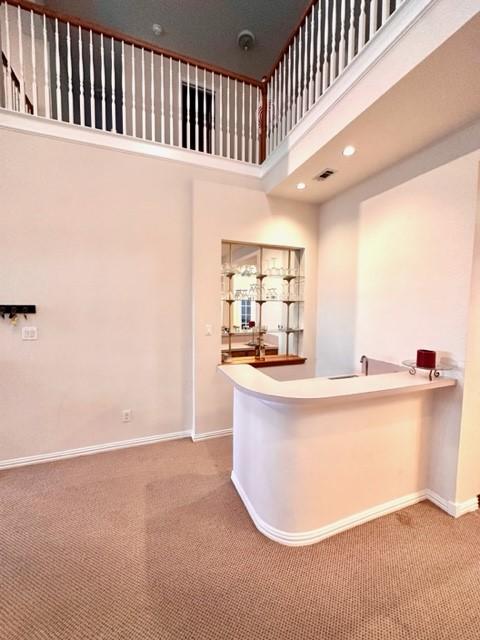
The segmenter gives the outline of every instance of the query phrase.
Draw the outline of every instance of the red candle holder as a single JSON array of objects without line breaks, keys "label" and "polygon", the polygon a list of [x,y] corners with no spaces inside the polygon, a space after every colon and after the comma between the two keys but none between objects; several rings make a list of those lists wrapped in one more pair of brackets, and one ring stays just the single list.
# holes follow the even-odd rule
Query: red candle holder
[{"label": "red candle holder", "polygon": [[436,365],[436,352],[431,350],[423,349],[419,349],[421,350],[417,350],[417,356],[416,363],[417,367],[421,368],[430,369],[434,369]]}]

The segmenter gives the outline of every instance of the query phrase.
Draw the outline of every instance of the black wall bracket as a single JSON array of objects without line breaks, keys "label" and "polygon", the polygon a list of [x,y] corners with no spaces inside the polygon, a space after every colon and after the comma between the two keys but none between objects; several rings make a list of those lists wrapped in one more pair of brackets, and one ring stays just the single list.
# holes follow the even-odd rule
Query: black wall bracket
[{"label": "black wall bracket", "polygon": [[12,318],[20,314],[22,314],[26,316],[32,314],[36,314],[36,305],[0,305],[0,316],[3,318],[7,317]]}]

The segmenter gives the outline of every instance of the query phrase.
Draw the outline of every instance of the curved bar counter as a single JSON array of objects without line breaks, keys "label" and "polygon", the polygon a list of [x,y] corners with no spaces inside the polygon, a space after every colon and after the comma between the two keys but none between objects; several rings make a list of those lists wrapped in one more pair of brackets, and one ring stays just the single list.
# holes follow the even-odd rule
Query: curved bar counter
[{"label": "curved bar counter", "polygon": [[409,375],[408,371],[339,379],[317,378],[280,382],[247,365],[224,365],[219,368],[234,384],[233,449],[232,480],[257,528],[272,540],[291,545],[311,544],[345,529],[428,498],[429,441],[432,427],[432,410],[436,391],[455,386],[456,380]]}]

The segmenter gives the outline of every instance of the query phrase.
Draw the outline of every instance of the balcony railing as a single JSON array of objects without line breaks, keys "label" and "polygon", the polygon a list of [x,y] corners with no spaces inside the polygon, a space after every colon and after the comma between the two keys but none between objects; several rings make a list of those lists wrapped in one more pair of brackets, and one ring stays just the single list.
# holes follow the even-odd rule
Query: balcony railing
[{"label": "balcony railing", "polygon": [[409,0],[317,0],[310,4],[280,55],[267,79],[268,104],[267,115],[267,155],[273,152],[295,126],[319,100],[382,26],[386,23],[402,3]]},{"label": "balcony railing", "polygon": [[317,0],[309,5],[267,77],[260,81],[168,51],[97,25],[66,16],[25,0],[0,0],[0,35],[3,81],[0,85],[0,107],[68,123],[246,162],[258,164],[274,151],[286,136],[318,101],[404,0]]}]

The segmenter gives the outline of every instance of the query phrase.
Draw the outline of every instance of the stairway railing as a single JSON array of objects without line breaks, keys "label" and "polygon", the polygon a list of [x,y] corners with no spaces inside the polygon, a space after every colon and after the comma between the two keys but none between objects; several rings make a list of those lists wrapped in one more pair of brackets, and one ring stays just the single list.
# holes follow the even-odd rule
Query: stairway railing
[{"label": "stairway railing", "polygon": [[405,0],[314,0],[307,8],[265,80],[267,91],[267,127],[266,154],[271,154],[325,93],[328,89],[387,22]]},{"label": "stairway railing", "polygon": [[98,25],[56,12],[27,0],[0,0],[0,47],[2,55],[3,88],[0,82],[0,107],[68,123],[255,164],[262,163],[306,115],[396,11],[405,0],[314,0],[308,6],[268,75],[261,81],[169,51]]},{"label": "stairway railing", "polygon": [[85,21],[61,14],[25,0],[8,0],[0,3],[0,40],[7,63],[7,75],[13,70],[20,84],[20,101],[11,87],[5,86],[5,108],[28,112],[25,94],[31,95],[35,115],[132,137],[208,153],[218,156],[253,163],[263,161],[262,148],[262,82],[156,47],[151,44]]}]

